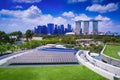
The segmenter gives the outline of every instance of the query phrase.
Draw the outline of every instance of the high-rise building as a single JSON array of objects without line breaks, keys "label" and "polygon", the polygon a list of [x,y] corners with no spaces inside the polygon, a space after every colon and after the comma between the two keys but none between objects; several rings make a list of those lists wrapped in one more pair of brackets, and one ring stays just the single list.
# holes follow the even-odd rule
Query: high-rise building
[{"label": "high-rise building", "polygon": [[47,34],[47,26],[45,25],[42,26],[42,32],[41,30],[42,34]]},{"label": "high-rise building", "polygon": [[98,33],[98,21],[97,20],[93,20],[93,34],[97,35]]},{"label": "high-rise building", "polygon": [[41,34],[41,26],[37,26],[37,28],[35,28],[35,32],[34,30],[35,34]]},{"label": "high-rise building", "polygon": [[82,34],[82,28],[80,28],[80,34]]},{"label": "high-rise building", "polygon": [[60,25],[61,30],[61,34],[64,34],[64,25]]},{"label": "high-rise building", "polygon": [[[93,19],[89,20],[85,21],[87,20],[80,20],[75,22],[76,26],[75,30],[75,34],[80,35],[78,34],[82,34],[82,30],[83,32],[84,35],[88,35],[89,33],[89,22],[92,22],[93,28],[92,34],[98,35],[99,34],[98,29],[98,22],[102,21],[100,20],[96,20]],[[84,25],[83,30],[81,27],[81,23],[84,22]]]},{"label": "high-rise building", "polygon": [[67,27],[67,32],[72,32],[72,29],[70,24],[68,24]]},{"label": "high-rise building", "polygon": [[53,23],[49,23],[48,25],[47,23],[47,28],[48,26],[47,30],[49,35],[55,34],[54,33],[54,24]]},{"label": "high-rise building", "polygon": [[79,21],[75,21],[76,26],[75,30],[75,34],[79,35],[80,33],[81,35],[81,23],[82,21],[80,19]]},{"label": "high-rise building", "polygon": [[38,28],[34,27],[34,34],[37,34],[37,29]]},{"label": "high-rise building", "polygon": [[69,32],[68,31],[67,27],[66,29],[65,27],[65,33]]},{"label": "high-rise building", "polygon": [[89,21],[84,21],[84,25],[83,32],[84,35],[88,35],[89,33]]},{"label": "high-rise building", "polygon": [[58,34],[62,34],[61,28],[62,27],[58,26]]},{"label": "high-rise building", "polygon": [[37,34],[47,34],[47,29],[46,25],[40,26],[40,25],[36,27],[38,28],[34,28],[34,33]]},{"label": "high-rise building", "polygon": [[58,34],[58,27],[59,26],[55,25],[54,34]]}]

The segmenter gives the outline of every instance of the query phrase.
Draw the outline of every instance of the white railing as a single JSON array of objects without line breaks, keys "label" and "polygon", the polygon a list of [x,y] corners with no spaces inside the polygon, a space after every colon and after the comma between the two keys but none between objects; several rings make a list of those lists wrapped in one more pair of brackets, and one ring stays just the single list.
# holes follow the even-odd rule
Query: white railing
[{"label": "white railing", "polygon": [[[76,56],[78,60],[79,62],[80,60],[80,64],[81,63],[95,72],[111,80],[115,79],[113,78],[115,77],[120,78],[120,68],[110,65],[96,59],[95,59],[88,54],[90,52],[88,51],[78,51],[76,55]],[[80,54],[81,53],[86,55],[84,56],[87,60],[88,58],[88,61],[86,61],[80,57],[79,53]]]},{"label": "white railing", "polygon": [[87,53],[86,54],[86,58],[92,63],[96,66],[100,67],[100,68],[110,72],[116,75],[120,76],[120,68],[118,67],[116,67],[112,65],[105,63],[92,57]]}]

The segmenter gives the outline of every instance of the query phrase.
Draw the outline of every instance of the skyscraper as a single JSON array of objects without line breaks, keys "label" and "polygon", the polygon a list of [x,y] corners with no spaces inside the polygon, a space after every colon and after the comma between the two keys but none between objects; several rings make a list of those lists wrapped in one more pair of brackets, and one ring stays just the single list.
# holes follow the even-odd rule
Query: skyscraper
[{"label": "skyscraper", "polygon": [[47,28],[48,26],[47,30],[49,35],[55,34],[54,33],[54,24],[53,23],[49,23],[48,25],[47,23]]},{"label": "skyscraper", "polygon": [[47,29],[46,25],[42,25],[44,26],[38,25],[40,26],[36,26],[38,27],[33,29],[35,30],[34,33],[37,34],[47,34]]},{"label": "skyscraper", "polygon": [[89,21],[84,21],[84,25],[83,32],[84,35],[88,35],[89,33]]},{"label": "skyscraper", "polygon": [[58,27],[59,26],[55,25],[54,34],[58,34]]},{"label": "skyscraper", "polygon": [[67,27],[68,31],[66,32],[72,32],[72,29],[70,24],[68,24]]},{"label": "skyscraper", "polygon": [[[90,19],[92,20],[86,20],[88,21],[84,20],[75,21],[76,26],[75,30],[75,34],[80,35],[78,34],[82,34],[82,30],[83,32],[84,36],[85,35],[89,34],[89,22],[92,22],[93,27],[93,31],[91,32],[95,35],[98,35],[98,22],[102,21],[100,20]],[[84,25],[83,30],[81,27],[81,23],[84,22]]]},{"label": "skyscraper", "polygon": [[98,33],[98,21],[97,20],[93,20],[93,34],[97,35]]},{"label": "skyscraper", "polygon": [[79,21],[75,21],[76,26],[75,30],[75,34],[80,35],[78,34],[82,34],[81,31],[81,23],[82,21],[80,19]]},{"label": "skyscraper", "polygon": [[62,27],[58,26],[58,34],[61,34],[61,28]]},{"label": "skyscraper", "polygon": [[37,26],[37,28],[35,28],[35,34],[41,34],[41,26],[39,26],[41,25]]},{"label": "skyscraper", "polygon": [[41,30],[42,34],[47,34],[47,29],[46,25],[43,25],[42,28],[42,32]]},{"label": "skyscraper", "polygon": [[61,30],[61,34],[64,34],[64,25],[60,25]]}]

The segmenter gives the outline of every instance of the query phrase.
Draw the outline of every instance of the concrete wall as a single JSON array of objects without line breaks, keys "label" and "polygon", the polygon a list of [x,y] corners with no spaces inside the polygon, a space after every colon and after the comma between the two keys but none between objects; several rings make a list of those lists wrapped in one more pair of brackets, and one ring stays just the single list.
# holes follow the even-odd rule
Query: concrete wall
[{"label": "concrete wall", "polygon": [[100,56],[102,61],[103,61],[107,63],[115,66],[120,67],[120,60],[118,59],[116,59],[106,55],[103,53],[106,47],[106,44],[101,52],[101,55]]},{"label": "concrete wall", "polygon": [[[78,51],[76,55],[77,58],[80,63],[81,63],[90,69],[99,74],[102,76],[103,76],[109,79],[110,80],[114,80],[114,74],[108,72],[99,68],[100,67],[95,66],[89,62],[84,60],[85,59],[82,59],[79,53],[84,53],[82,51]],[[85,53],[87,53],[86,51]],[[86,74],[86,76],[87,76],[87,75]]]},{"label": "concrete wall", "polygon": [[102,61],[107,62],[107,63],[112,65],[115,66],[120,67],[120,60],[115,59],[103,54],[100,55],[102,56],[100,56]]},{"label": "concrete wall", "polygon": [[103,62],[93,58],[87,53],[86,54],[86,58],[92,63],[96,66],[100,67],[100,68],[110,72],[116,75],[120,76],[120,68],[118,67],[116,67],[114,66]]}]

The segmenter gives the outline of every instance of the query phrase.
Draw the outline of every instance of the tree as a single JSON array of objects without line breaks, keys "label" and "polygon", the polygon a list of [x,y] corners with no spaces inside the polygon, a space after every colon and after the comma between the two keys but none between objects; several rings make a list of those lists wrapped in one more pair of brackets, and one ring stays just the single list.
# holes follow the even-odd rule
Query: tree
[{"label": "tree", "polygon": [[27,30],[25,34],[25,35],[27,42],[30,38],[31,40],[34,34],[31,30]]},{"label": "tree", "polygon": [[9,42],[9,37],[5,32],[1,31],[0,32],[0,44]]},{"label": "tree", "polygon": [[10,51],[13,53],[14,52],[16,48],[15,49],[15,45],[11,45]]},{"label": "tree", "polygon": [[75,44],[76,42],[76,41],[75,37],[71,36],[66,36],[61,39],[61,43],[70,44]]},{"label": "tree", "polygon": [[18,41],[19,40],[20,40],[21,37],[22,39],[22,32],[20,31],[16,31],[11,33],[10,32],[10,36],[16,36]]},{"label": "tree", "polygon": [[4,54],[7,50],[7,46],[5,44],[1,44],[0,47],[0,54]]}]

